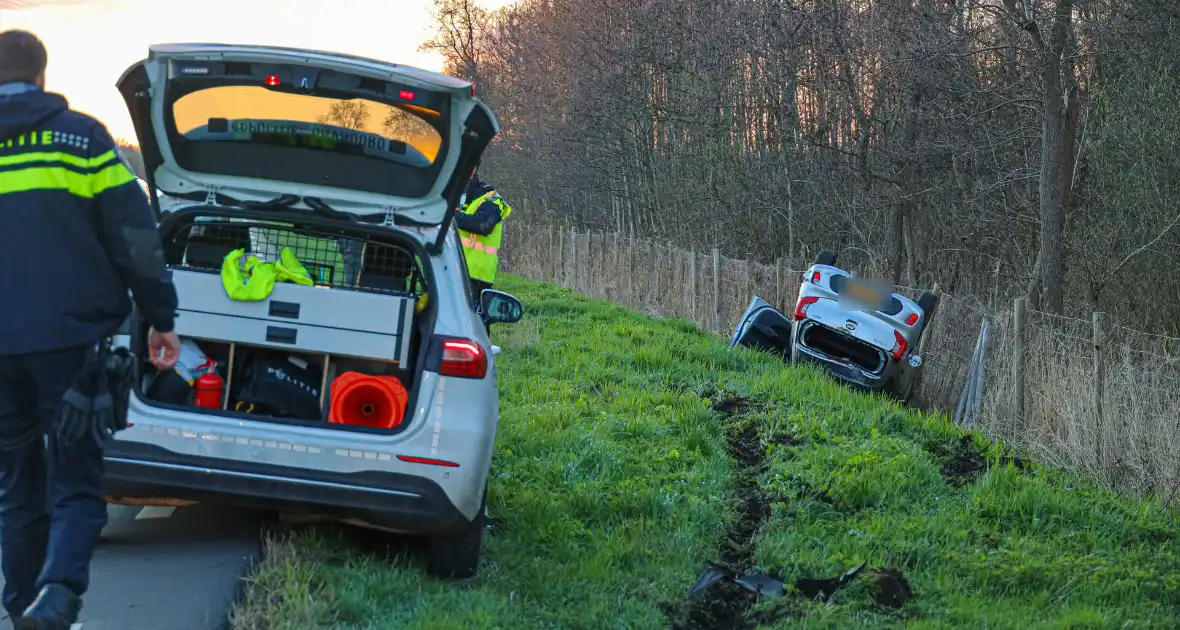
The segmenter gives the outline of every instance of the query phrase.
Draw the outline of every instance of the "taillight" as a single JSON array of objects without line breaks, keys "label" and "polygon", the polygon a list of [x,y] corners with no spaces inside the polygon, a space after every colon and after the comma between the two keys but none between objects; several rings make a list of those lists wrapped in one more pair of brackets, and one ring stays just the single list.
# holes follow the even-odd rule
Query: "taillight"
[{"label": "taillight", "polygon": [[907,347],[907,344],[905,339],[899,332],[895,331],[895,340],[896,344],[890,352],[891,356],[896,360],[900,360]]},{"label": "taillight", "polygon": [[464,378],[480,379],[485,378],[487,371],[487,357],[482,347],[473,341],[462,339],[450,339],[442,341],[440,375]]},{"label": "taillight", "polygon": [[817,302],[819,298],[817,297],[802,297],[798,302],[795,311],[794,318],[796,321],[800,321],[806,318],[806,313],[808,306]]},{"label": "taillight", "polygon": [[919,318],[918,314],[915,313],[910,315],[906,318],[905,323],[910,326],[915,325]]},{"label": "taillight", "polygon": [[811,279],[812,283],[818,285],[821,278],[821,273],[818,271],[814,271]]}]

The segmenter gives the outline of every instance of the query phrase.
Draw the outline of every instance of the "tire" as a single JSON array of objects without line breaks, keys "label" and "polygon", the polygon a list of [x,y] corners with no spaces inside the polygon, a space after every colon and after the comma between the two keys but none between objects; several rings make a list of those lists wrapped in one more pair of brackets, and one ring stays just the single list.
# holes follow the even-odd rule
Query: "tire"
[{"label": "tire", "polygon": [[931,318],[938,304],[938,296],[932,292],[926,290],[919,298],[917,302],[918,306],[923,310],[927,319]]},{"label": "tire", "polygon": [[834,266],[837,261],[837,257],[835,253],[827,249],[821,249],[816,258],[814,264],[821,265]]},{"label": "tire", "polygon": [[456,533],[444,536],[434,536],[427,539],[427,570],[429,574],[444,579],[466,579],[474,576],[481,560],[483,538],[486,527],[486,488],[483,500],[475,519]]},{"label": "tire", "polygon": [[913,396],[920,386],[924,365],[917,368],[904,379],[896,378],[884,388],[889,397],[903,405],[909,405],[913,398]]}]

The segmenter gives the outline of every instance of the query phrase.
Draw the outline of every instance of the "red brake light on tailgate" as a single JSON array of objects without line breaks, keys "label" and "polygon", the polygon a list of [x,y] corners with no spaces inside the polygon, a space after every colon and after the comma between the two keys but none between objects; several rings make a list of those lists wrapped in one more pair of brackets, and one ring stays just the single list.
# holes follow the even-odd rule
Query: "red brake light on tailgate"
[{"label": "red brake light on tailgate", "polygon": [[443,342],[440,372],[441,375],[465,378],[483,379],[487,372],[487,355],[479,344],[469,340],[450,339]]},{"label": "red brake light on tailgate", "polygon": [[914,313],[906,317],[905,323],[910,326],[915,325],[919,318],[918,314]]},{"label": "red brake light on tailgate", "polygon": [[268,75],[265,79],[265,84],[271,86],[276,86],[280,84],[280,79],[277,75],[271,74],[273,75]]},{"label": "red brake light on tailgate", "polygon": [[414,100],[415,96],[415,93],[409,90],[401,90],[399,93],[399,98],[406,100]]},{"label": "red brake light on tailgate", "polygon": [[907,347],[907,343],[904,337],[898,332],[894,330],[896,344],[890,352],[891,356],[896,360],[900,360]]},{"label": "red brake light on tailgate", "polygon": [[808,307],[818,301],[818,297],[810,296],[801,298],[798,302],[795,310],[794,319],[798,321],[806,318],[806,312]]},{"label": "red brake light on tailgate", "polygon": [[820,280],[822,274],[818,271],[815,272],[813,272],[811,280],[813,284],[818,284]]}]

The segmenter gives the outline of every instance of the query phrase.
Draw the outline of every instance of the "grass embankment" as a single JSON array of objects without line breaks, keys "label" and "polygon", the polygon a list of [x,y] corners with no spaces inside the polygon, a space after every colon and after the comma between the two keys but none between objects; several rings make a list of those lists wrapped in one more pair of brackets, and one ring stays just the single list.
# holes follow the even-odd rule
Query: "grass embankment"
[{"label": "grass embankment", "polygon": [[[486,540],[486,559],[478,577],[461,585],[427,578],[416,553],[376,554],[356,541],[354,531],[328,527],[295,530],[277,541],[236,614],[236,629],[289,630],[317,628],[663,628],[806,627],[1180,628],[1180,524],[1155,504],[1120,499],[1070,476],[1011,458],[973,437],[964,438],[941,417],[920,414],[837,387],[813,369],[786,368],[772,357],[728,350],[725,343],[680,321],[652,319],[560,290],[509,278],[502,284],[526,304],[526,319],[492,331],[500,346],[501,423],[488,500],[495,526]],[[686,593],[709,560],[776,575],[792,586],[799,577],[829,578],[867,561],[865,571],[822,603],[794,591],[760,600],[725,581],[693,599]]]}]

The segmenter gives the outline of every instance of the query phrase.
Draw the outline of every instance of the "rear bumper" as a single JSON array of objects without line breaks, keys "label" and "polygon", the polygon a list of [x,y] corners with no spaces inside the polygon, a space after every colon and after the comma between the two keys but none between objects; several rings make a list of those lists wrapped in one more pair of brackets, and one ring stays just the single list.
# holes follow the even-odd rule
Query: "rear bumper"
[{"label": "rear bumper", "polygon": [[469,524],[436,482],[421,477],[380,471],[341,473],[307,470],[267,464],[181,455],[150,444],[113,441],[107,446],[105,457],[106,471],[104,485],[105,494],[116,499],[162,498],[217,502],[265,509],[300,510],[342,518],[357,519],[379,526],[412,534],[449,534]]}]

